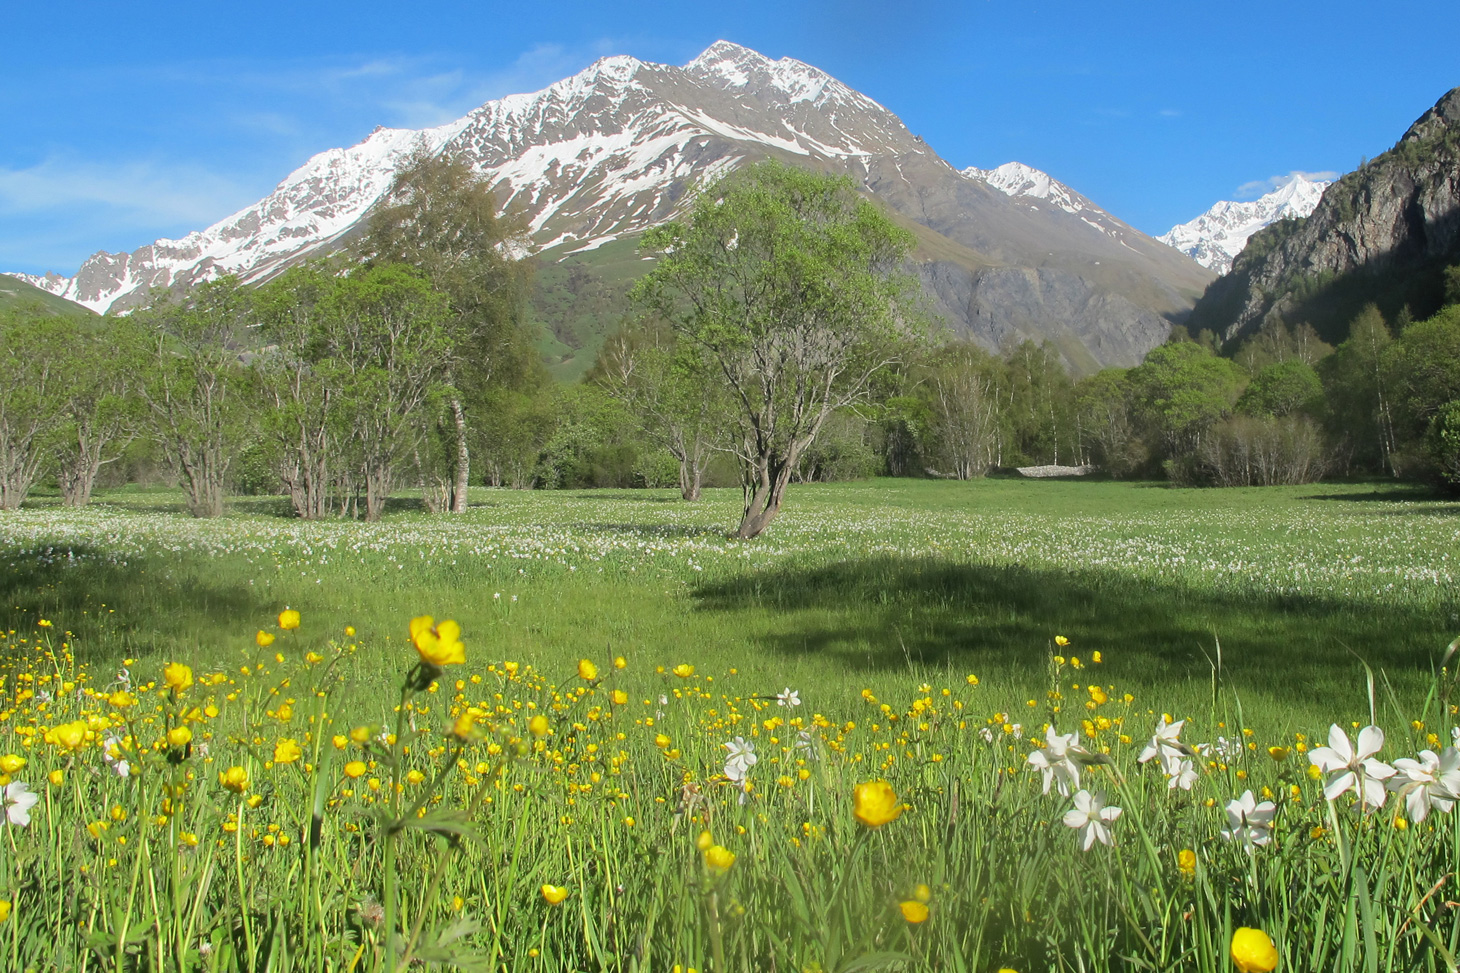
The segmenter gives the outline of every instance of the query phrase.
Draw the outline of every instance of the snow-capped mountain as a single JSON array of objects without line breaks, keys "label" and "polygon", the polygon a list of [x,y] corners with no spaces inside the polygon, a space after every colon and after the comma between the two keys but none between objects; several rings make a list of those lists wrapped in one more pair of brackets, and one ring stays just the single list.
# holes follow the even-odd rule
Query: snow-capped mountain
[{"label": "snow-capped mountain", "polygon": [[1042,171],[1013,160],[990,170],[971,167],[961,170],[963,175],[981,181],[1011,197],[1025,197],[1031,200],[1042,200],[1082,220],[1103,233],[1115,235],[1130,228],[1084,196]]},{"label": "snow-capped mountain", "polygon": [[1221,201],[1196,219],[1176,226],[1157,239],[1174,247],[1220,275],[1230,272],[1233,261],[1253,234],[1274,222],[1291,217],[1306,217],[1314,211],[1330,181],[1312,181],[1295,172],[1289,182],[1278,189],[1250,202]]},{"label": "snow-capped mountain", "polygon": [[488,102],[455,122],[425,131],[378,129],[355,147],[328,150],[310,159],[260,202],[182,240],[161,240],[128,254],[97,253],[73,276],[25,277],[38,286],[99,311],[128,309],[144,302],[152,289],[175,289],[224,274],[261,282],[301,259],[338,249],[388,188],[401,162],[416,149],[460,154],[494,186],[499,202],[524,217],[545,260],[584,252],[674,217],[690,192],[738,166],[768,158],[846,174],[914,229],[920,239],[920,269],[935,306],[949,324],[994,348],[1025,337],[1057,341],[1076,368],[1133,362],[1165,337],[1171,317],[1189,309],[1210,275],[1037,170],[1004,166],[987,174],[959,174],[890,111],[818,69],[790,58],[774,59],[721,40],[682,68],[613,56],[541,91]]}]

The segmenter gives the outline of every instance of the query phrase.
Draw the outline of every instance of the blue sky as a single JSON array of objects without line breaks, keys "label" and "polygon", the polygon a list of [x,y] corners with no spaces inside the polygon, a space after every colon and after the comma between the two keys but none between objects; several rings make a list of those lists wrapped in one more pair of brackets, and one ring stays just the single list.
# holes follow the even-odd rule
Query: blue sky
[{"label": "blue sky", "polygon": [[1343,172],[1392,145],[1409,123],[1460,80],[1453,42],[1460,18],[1453,0],[1384,3],[1102,2],[796,0],[705,3],[292,2],[119,4],[54,1],[10,6],[0,38],[0,102],[6,106],[6,136],[0,140],[0,270],[72,272],[94,250],[126,250],[206,226],[256,200],[316,151],[356,143],[378,125],[420,127],[453,119],[491,97],[541,88],[610,53],[681,65],[719,38],[815,65],[890,108],[953,165],[989,167],[1015,159],[1045,170],[1133,225],[1154,235],[1201,212],[1218,199],[1251,198],[1291,172]]}]

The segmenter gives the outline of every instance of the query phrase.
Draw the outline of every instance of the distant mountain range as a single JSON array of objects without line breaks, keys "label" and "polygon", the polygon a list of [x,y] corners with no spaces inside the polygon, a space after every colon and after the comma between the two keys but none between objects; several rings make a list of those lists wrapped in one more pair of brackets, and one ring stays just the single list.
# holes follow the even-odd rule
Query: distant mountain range
[{"label": "distant mountain range", "polygon": [[1286,184],[1256,200],[1245,202],[1221,201],[1197,218],[1175,227],[1157,239],[1181,251],[1219,275],[1230,272],[1232,263],[1254,233],[1282,219],[1307,217],[1315,209],[1331,181],[1313,181],[1300,174],[1294,174]]},{"label": "distant mountain range", "polygon": [[682,68],[611,56],[541,91],[489,102],[451,123],[422,131],[378,129],[356,146],[316,154],[260,202],[181,240],[160,240],[129,253],[96,253],[72,276],[24,277],[38,287],[100,312],[138,307],[154,289],[177,289],[227,273],[257,283],[302,260],[337,250],[348,241],[415,146],[462,155],[492,183],[502,204],[524,215],[543,260],[591,263],[597,250],[617,240],[616,261],[640,231],[681,213],[686,194],[740,165],[769,158],[846,174],[918,236],[916,260],[930,303],[952,329],[995,349],[1025,338],[1053,342],[1076,371],[1136,363],[1186,315],[1214,274],[1178,252],[1140,232],[1044,174],[1014,162],[991,170],[955,170],[887,109],[817,69],[792,59],[771,60],[746,48],[721,40]]}]

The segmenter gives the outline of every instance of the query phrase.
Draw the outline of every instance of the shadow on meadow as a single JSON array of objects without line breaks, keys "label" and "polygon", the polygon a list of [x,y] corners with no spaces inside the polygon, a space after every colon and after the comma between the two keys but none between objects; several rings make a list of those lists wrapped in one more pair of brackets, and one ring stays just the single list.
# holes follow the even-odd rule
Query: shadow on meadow
[{"label": "shadow on meadow", "polygon": [[182,558],[164,565],[151,561],[113,562],[106,552],[82,546],[73,546],[49,556],[21,555],[14,547],[0,547],[0,597],[9,617],[0,617],[0,626],[26,630],[41,616],[76,635],[80,661],[86,661],[86,646],[105,644],[109,659],[120,650],[138,658],[165,649],[172,653],[182,646],[214,645],[220,625],[247,637],[280,608],[264,591],[257,592],[230,573],[220,574],[205,562]]},{"label": "shadow on meadow", "polygon": [[1072,639],[1066,655],[1104,654],[1103,676],[1119,683],[1210,685],[1218,638],[1228,685],[1315,702],[1353,692],[1364,680],[1362,667],[1349,648],[1400,686],[1420,685],[1454,633],[1448,630],[1456,605],[1434,615],[1319,598],[1291,597],[1258,599],[1144,582],[1112,572],[1041,570],[1027,567],[959,564],[932,559],[879,558],[806,569],[791,567],[702,584],[695,590],[699,611],[728,615],[758,611],[767,617],[752,639],[767,650],[866,671],[906,669],[910,665],[980,672],[1001,670],[1039,680],[1056,634]]}]

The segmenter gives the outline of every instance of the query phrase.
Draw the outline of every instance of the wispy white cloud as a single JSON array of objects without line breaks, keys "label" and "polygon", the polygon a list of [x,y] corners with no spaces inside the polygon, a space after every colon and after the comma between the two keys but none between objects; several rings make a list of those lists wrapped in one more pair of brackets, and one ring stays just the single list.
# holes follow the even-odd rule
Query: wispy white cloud
[{"label": "wispy white cloud", "polygon": [[1256,180],[1245,183],[1236,189],[1237,200],[1251,200],[1285,187],[1300,177],[1313,182],[1330,181],[1337,178],[1341,173],[1333,171],[1310,171],[1294,170],[1285,175],[1273,176],[1263,180]]},{"label": "wispy white cloud", "polygon": [[151,222],[212,222],[229,211],[248,204],[247,194],[234,180],[194,166],[170,166],[148,162],[98,163],[53,156],[31,167],[20,169],[0,168],[0,215],[18,215],[96,206],[147,218]]}]

